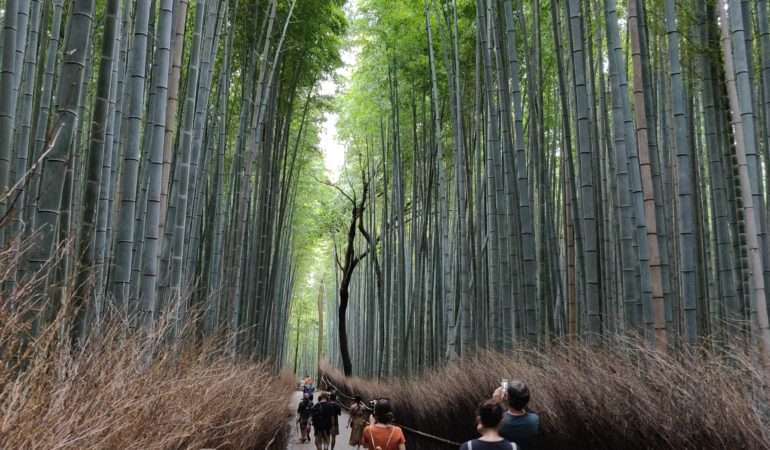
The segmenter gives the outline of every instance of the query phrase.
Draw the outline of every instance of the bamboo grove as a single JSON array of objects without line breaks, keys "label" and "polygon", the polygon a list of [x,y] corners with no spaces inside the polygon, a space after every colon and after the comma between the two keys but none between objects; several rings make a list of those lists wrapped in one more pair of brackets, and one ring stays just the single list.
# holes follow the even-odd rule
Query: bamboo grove
[{"label": "bamboo grove", "polygon": [[281,358],[294,280],[303,254],[295,213],[301,210],[298,200],[312,188],[303,175],[322,161],[317,146],[318,123],[327,102],[318,92],[317,83],[340,64],[338,47],[347,27],[342,1],[260,0],[5,0],[0,3],[2,38],[0,70],[0,217],[0,245],[4,251],[18,252],[14,266],[4,269],[3,292],[6,307],[32,307],[33,335],[63,316],[75,343],[96,331],[105,320],[122,320],[129,331],[151,334],[161,320],[171,320],[172,335],[198,337],[221,333],[232,349],[255,358]]},{"label": "bamboo grove", "polygon": [[351,26],[360,55],[346,93],[339,102],[341,134],[348,144],[346,173],[337,184],[339,215],[326,271],[326,328],[327,354],[347,372],[376,377],[411,374],[454,357],[472,356],[478,347],[503,351],[519,345],[543,348],[554,341],[578,339],[599,347],[617,336],[641,336],[665,351],[685,351],[705,346],[752,345],[763,355],[770,349],[767,284],[770,279],[770,236],[768,232],[770,165],[770,32],[766,0],[419,0],[361,0]]}]

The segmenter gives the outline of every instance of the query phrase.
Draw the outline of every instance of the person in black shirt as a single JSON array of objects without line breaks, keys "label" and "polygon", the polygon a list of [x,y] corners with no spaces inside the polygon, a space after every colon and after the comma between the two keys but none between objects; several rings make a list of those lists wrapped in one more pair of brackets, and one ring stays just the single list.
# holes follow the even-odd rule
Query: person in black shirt
[{"label": "person in black shirt", "polygon": [[307,394],[303,394],[303,400],[299,404],[297,411],[298,417],[297,421],[298,421],[300,427],[301,437],[300,443],[308,442],[310,441],[308,424],[311,416],[313,405],[313,401],[309,398]]},{"label": "person in black shirt", "polygon": [[335,392],[331,392],[329,396],[329,406],[331,410],[332,418],[331,443],[330,450],[334,450],[336,442],[336,436],[339,435],[339,421],[338,419],[342,412],[342,408],[337,401],[337,396]]},{"label": "person in black shirt", "polygon": [[476,420],[477,424],[477,428],[482,437],[466,442],[461,445],[460,450],[517,450],[516,444],[511,443],[502,438],[497,430],[503,416],[503,407],[496,401],[492,400],[488,400],[481,403],[478,407]]},{"label": "person in black shirt", "polygon": [[319,402],[313,407],[310,421],[308,422],[307,429],[309,430],[312,425],[315,431],[315,443],[317,450],[328,450],[331,442],[331,434],[333,421],[332,417],[334,408],[328,401],[328,393],[321,393],[319,397]]}]

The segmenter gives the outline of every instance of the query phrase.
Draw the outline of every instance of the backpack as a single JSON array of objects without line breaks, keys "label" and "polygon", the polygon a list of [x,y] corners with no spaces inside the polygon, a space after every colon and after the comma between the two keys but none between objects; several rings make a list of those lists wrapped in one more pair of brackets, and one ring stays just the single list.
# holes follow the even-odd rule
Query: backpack
[{"label": "backpack", "polygon": [[311,416],[313,425],[317,427],[322,424],[323,420],[323,403],[319,402],[312,407]]},{"label": "backpack", "polygon": [[[375,445],[375,449],[373,450],[383,450],[383,446],[382,448],[381,446],[376,444],[374,440],[373,433],[370,427],[369,432],[370,430],[370,438],[373,445]],[[392,428],[385,447],[387,449],[389,446],[392,437],[395,430],[395,428]]]},{"label": "backpack", "polygon": [[299,414],[301,419],[306,421],[309,417],[312,411],[314,405],[311,401],[307,400],[309,401],[303,401],[300,406],[300,410]]}]

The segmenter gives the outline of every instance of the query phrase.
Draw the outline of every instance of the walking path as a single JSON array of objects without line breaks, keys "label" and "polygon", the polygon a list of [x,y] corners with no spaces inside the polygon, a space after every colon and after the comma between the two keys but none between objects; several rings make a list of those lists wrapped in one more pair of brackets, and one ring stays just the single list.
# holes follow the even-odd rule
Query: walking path
[{"label": "walking path", "polygon": [[[296,416],[296,410],[302,398],[302,393],[298,391],[293,394],[291,402],[289,406],[291,414],[291,431],[287,450],[315,450],[314,436],[311,430],[311,441],[300,445],[299,441],[301,436]],[[342,414],[339,418],[340,429],[340,433],[336,438],[335,450],[347,450],[357,448],[348,444],[351,430],[347,425],[349,418],[347,411],[343,408]],[[317,401],[318,394],[314,397]]]}]

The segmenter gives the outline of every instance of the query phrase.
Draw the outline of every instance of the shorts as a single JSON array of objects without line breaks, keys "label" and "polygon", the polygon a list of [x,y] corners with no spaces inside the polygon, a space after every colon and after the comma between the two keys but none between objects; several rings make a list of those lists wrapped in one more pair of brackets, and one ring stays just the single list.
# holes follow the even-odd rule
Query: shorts
[{"label": "shorts", "polygon": [[321,430],[323,431],[315,430],[315,444],[317,447],[322,446],[329,446],[331,443],[331,436],[329,430]]}]

